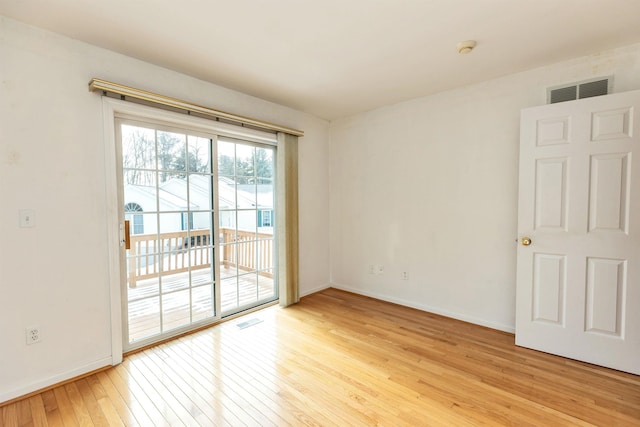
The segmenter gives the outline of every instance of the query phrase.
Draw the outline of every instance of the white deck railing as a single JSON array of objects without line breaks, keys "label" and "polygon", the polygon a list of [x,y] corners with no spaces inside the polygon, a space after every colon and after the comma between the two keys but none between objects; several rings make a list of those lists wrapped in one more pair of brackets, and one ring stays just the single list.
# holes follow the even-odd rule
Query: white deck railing
[{"label": "white deck railing", "polygon": [[[135,287],[138,281],[159,277],[160,273],[164,275],[202,269],[211,268],[211,248],[212,244],[209,229],[200,229],[167,233],[135,235],[131,235],[131,247],[127,252],[128,266],[128,283],[130,287]],[[236,267],[241,270],[248,271],[263,270],[259,273],[266,277],[272,277],[272,271],[267,270],[273,268],[273,235],[220,228],[220,242],[221,249],[217,252],[222,254],[221,265],[227,268]]]}]

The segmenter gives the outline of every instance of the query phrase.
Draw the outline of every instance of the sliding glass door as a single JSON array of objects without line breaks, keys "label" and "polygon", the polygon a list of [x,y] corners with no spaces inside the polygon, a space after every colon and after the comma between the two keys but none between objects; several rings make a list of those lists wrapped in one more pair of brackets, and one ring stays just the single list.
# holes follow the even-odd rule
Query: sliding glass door
[{"label": "sliding glass door", "polygon": [[216,321],[223,317],[277,299],[277,288],[274,278],[275,255],[274,240],[274,203],[275,147],[131,119],[117,119],[116,125],[120,171],[121,217],[127,225],[124,234],[128,242],[124,257],[123,298],[125,302],[125,350],[137,348]]}]

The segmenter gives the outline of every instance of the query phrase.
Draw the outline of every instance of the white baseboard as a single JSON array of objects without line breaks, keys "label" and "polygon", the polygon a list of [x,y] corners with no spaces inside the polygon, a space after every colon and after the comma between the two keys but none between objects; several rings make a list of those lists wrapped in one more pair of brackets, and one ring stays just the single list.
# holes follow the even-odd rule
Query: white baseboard
[{"label": "white baseboard", "polygon": [[515,327],[494,322],[489,321],[460,313],[450,311],[427,305],[390,296],[364,291],[360,289],[356,289],[345,285],[333,283],[330,287],[381,300],[405,306],[451,318],[502,331],[510,333],[515,333]]},{"label": "white baseboard", "polygon": [[19,397],[27,395],[30,393],[52,386],[104,367],[112,365],[112,357],[107,357],[59,374],[19,387],[15,389],[0,393],[0,404]]}]

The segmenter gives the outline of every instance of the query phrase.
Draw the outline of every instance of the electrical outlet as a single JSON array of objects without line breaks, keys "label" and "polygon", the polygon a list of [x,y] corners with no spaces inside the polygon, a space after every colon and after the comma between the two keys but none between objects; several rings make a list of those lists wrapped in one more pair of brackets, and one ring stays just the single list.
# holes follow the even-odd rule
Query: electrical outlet
[{"label": "electrical outlet", "polygon": [[23,209],[19,211],[19,223],[21,228],[31,228],[35,227],[35,211],[31,209]]},{"label": "electrical outlet", "polygon": [[26,341],[27,345],[34,344],[40,342],[42,337],[41,335],[41,331],[40,327],[34,326],[35,327],[30,327],[26,329]]},{"label": "electrical outlet", "polygon": [[384,266],[382,265],[377,265],[376,268],[376,273],[377,275],[381,275],[384,274]]},{"label": "electrical outlet", "polygon": [[403,271],[401,274],[402,281],[403,280],[409,280],[409,275],[407,271]]},{"label": "electrical outlet", "polygon": [[369,264],[368,269],[368,273],[371,274],[375,274],[375,269],[373,264]]}]

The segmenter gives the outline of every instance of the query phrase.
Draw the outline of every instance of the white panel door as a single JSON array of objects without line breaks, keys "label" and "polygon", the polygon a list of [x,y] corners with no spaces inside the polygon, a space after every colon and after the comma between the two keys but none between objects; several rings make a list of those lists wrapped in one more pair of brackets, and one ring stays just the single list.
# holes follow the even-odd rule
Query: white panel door
[{"label": "white panel door", "polygon": [[640,375],[640,91],[629,92],[525,109],[521,115],[521,128],[517,273],[516,344],[523,346]]}]

